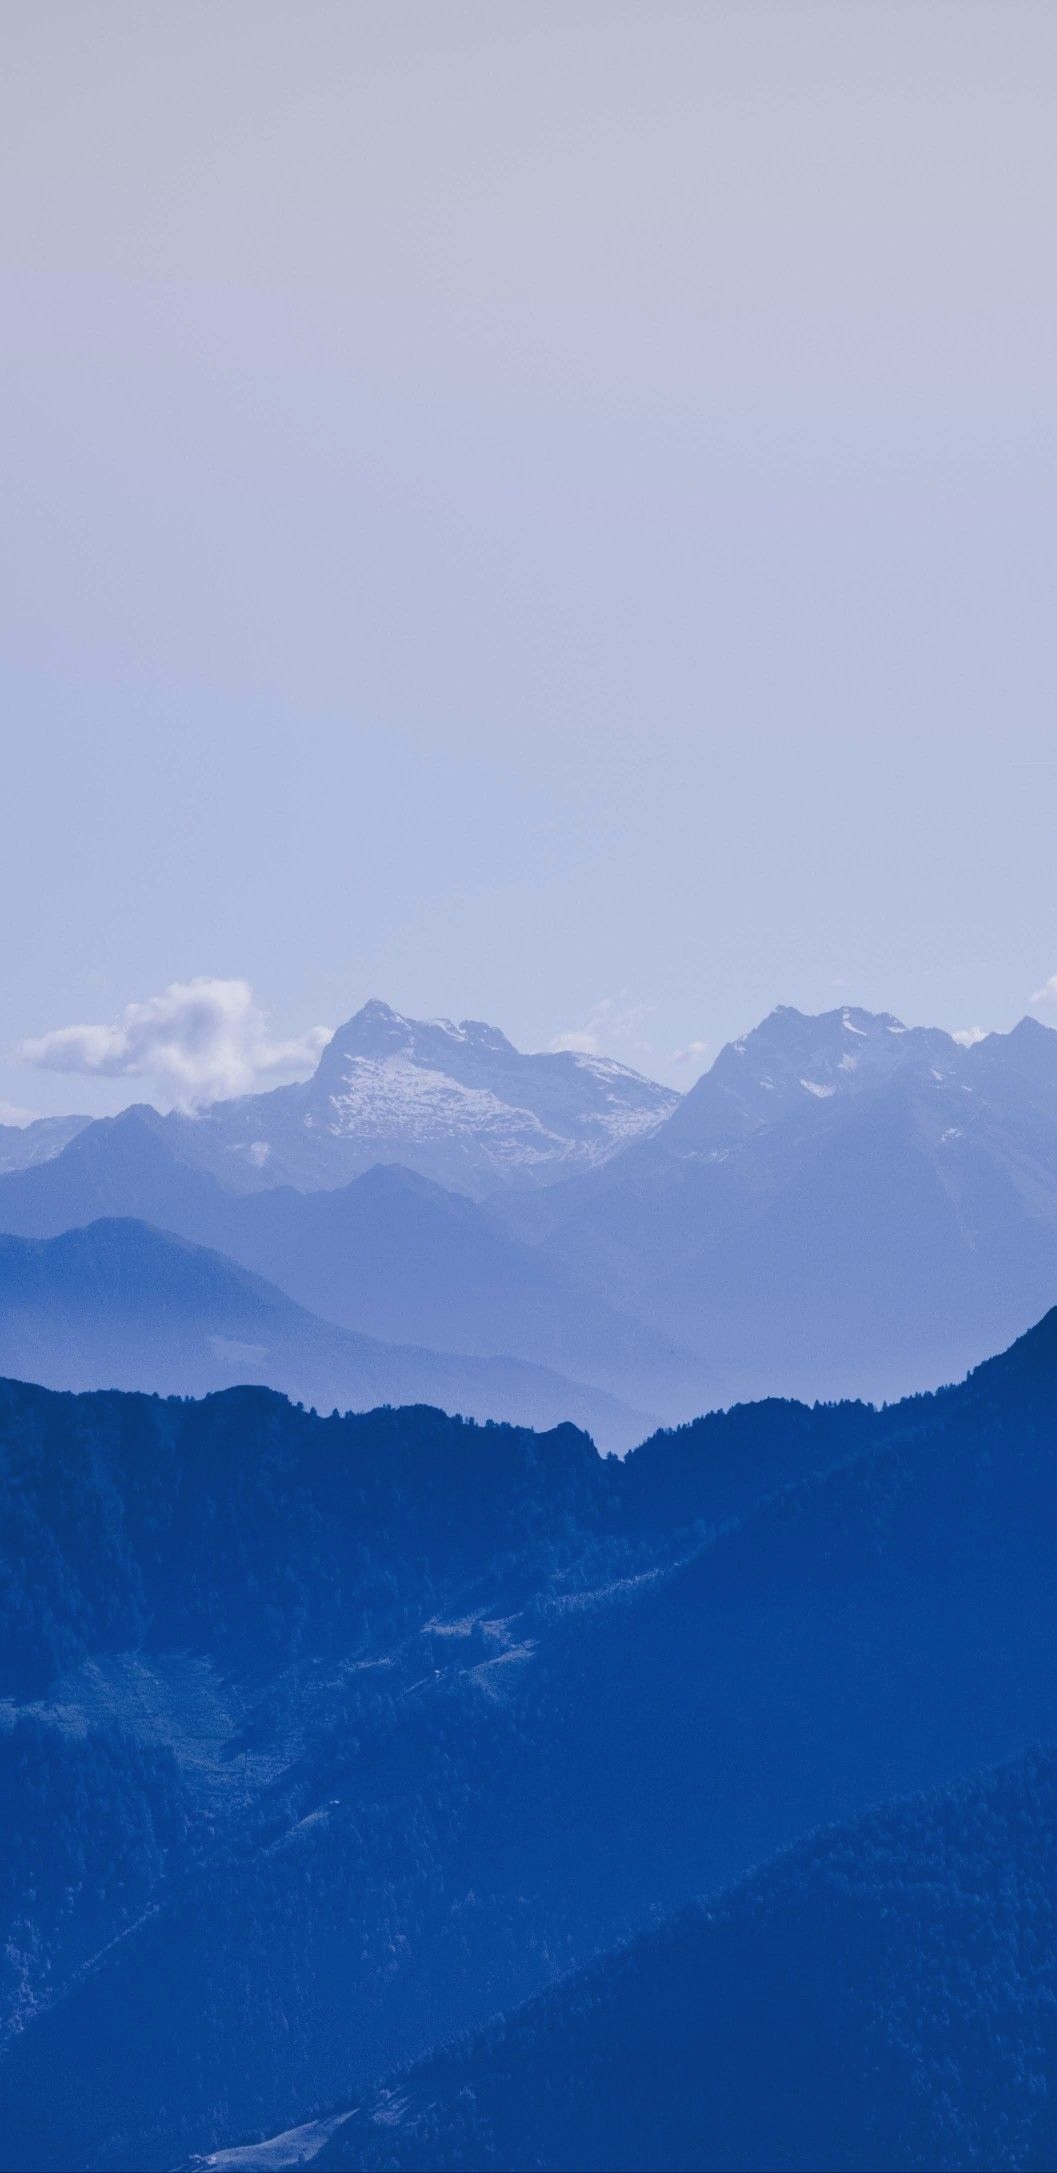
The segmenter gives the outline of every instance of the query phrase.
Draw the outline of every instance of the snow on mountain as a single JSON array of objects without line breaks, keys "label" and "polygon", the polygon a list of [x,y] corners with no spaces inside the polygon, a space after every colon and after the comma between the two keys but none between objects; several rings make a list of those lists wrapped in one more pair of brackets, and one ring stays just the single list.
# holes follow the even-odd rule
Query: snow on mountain
[{"label": "snow on mountain", "polygon": [[850,1006],[812,1017],[789,1006],[778,1006],[759,1026],[722,1049],[711,1069],[683,1099],[665,1129],[664,1144],[674,1152],[713,1151],[733,1144],[787,1115],[810,1108],[810,1104],[872,1091],[900,1072],[926,1071],[939,1080],[962,1072],[968,1055],[943,1029],[908,1028],[890,1014],[875,1014]]},{"label": "snow on mountain", "polygon": [[462,1191],[480,1195],[512,1181],[542,1182],[600,1165],[626,1145],[653,1131],[675,1109],[679,1096],[614,1061],[571,1051],[523,1054],[497,1029],[481,1021],[411,1020],[373,999],[334,1034],[309,1082],[216,1104],[195,1117],[174,1116],[168,1120],[184,1156],[243,1190],[289,1182],[303,1189],[334,1188],[379,1162],[397,1162]]},{"label": "snow on mountain", "polygon": [[907,1027],[894,1017],[846,1007],[813,1018],[783,1006],[721,1053],[660,1129],[592,1176],[549,1198],[555,1221],[543,1239],[548,1253],[615,1302],[705,1356],[722,1400],[776,1393],[893,1397],[957,1377],[975,1350],[1009,1341],[1057,1295],[1057,1033],[1031,1019],[967,1046],[940,1029]]}]

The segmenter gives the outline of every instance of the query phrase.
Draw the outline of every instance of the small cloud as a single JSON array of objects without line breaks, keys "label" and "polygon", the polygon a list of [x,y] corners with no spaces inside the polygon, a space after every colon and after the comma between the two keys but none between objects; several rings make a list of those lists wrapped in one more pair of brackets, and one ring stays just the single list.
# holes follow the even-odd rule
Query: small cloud
[{"label": "small cloud", "polygon": [[581,1028],[557,1034],[548,1045],[549,1052],[569,1051],[594,1057],[612,1049],[614,1043],[623,1045],[626,1052],[630,1047],[648,1057],[651,1045],[641,1037],[642,1024],[649,1012],[650,1006],[629,1002],[626,989],[600,999],[592,1004],[585,1023]]},{"label": "small cloud", "polygon": [[708,1043],[701,1040],[694,1040],[685,1047],[673,1053],[673,1061],[678,1064],[699,1064],[707,1053]]},{"label": "small cloud", "polygon": [[1040,989],[1035,991],[1030,1000],[1033,1005],[1057,1005],[1057,974],[1050,976]]},{"label": "small cloud", "polygon": [[548,1045],[549,1053],[573,1052],[593,1056],[599,1054],[599,1043],[597,1035],[588,1029],[564,1033],[554,1037]]},{"label": "small cloud", "polygon": [[987,1038],[987,1031],[978,1026],[951,1031],[951,1037],[956,1043],[965,1048],[969,1048]]},{"label": "small cloud", "polygon": [[0,1125],[22,1128],[37,1120],[40,1112],[21,1107],[0,1099]]},{"label": "small cloud", "polygon": [[147,1002],[130,1004],[115,1024],[70,1025],[23,1043],[18,1054],[37,1067],[60,1072],[117,1077],[146,1077],[155,1082],[163,1099],[185,1110],[248,1092],[262,1080],[303,1075],[313,1070],[330,1031],[320,1026],[293,1040],[273,1040],[246,981],[201,978],[185,984],[175,983]]}]

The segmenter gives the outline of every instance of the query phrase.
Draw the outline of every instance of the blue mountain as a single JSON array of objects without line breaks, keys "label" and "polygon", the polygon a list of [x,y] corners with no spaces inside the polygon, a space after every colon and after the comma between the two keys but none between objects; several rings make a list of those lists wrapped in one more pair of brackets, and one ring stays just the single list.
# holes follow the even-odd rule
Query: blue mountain
[{"label": "blue mountain", "polygon": [[846,1008],[814,1018],[784,1007],[726,1050],[656,1132],[592,1175],[548,1194],[547,1255],[707,1361],[719,1401],[769,1393],[890,1398],[959,1377],[982,1350],[999,1348],[1024,1331],[1057,1297],[1057,1033],[1032,1020],[966,1048],[939,1030],[907,1029],[892,1017]]},{"label": "blue mountain", "polygon": [[[543,1436],[456,1424],[429,1410],[321,1421],[256,1388],[194,1403],[9,1388],[0,1399],[6,1744],[9,2008],[22,2021],[0,2061],[0,2128],[11,2165],[165,2166],[370,2104],[407,2068],[703,1896],[714,1897],[820,1827],[857,1822],[887,1799],[959,1786],[983,1768],[1057,1739],[1051,1532],[1057,1515],[1057,1313],[958,1387],[891,1408],[766,1406],[714,1417],[615,1461],[568,1427]],[[1000,2021],[996,2068],[967,2061],[958,2031],[892,2071],[920,2090],[919,2118],[890,2162],[911,2165],[947,2119],[947,2083],[981,2080],[951,2129],[954,2152],[975,2120],[990,2146],[1008,2025]],[[782,1895],[736,1981],[745,2033],[772,2002],[769,1953],[872,1955],[853,1927],[863,1852],[851,1844],[847,1938],[824,1914],[831,1874],[803,1873],[802,1945],[788,1944]],[[805,1982],[805,2028],[823,2031],[806,2074],[824,2144],[839,2136],[855,2095],[854,1974],[844,2038]],[[1020,1843],[997,1826],[995,1848],[965,1880],[987,1923],[1019,1879]],[[748,2137],[733,2007],[730,2091],[715,2077],[717,2134]],[[987,1954],[969,1928],[985,2014],[1005,2016],[1027,1992],[1015,1969],[999,2002]],[[965,1910],[943,1903],[928,1922],[952,1922],[936,1966],[957,1973]],[[693,2133],[683,2051],[672,2061],[672,2135]],[[827,2040],[849,2059],[850,2089],[818,2102]],[[667,2071],[643,2002],[642,2091]],[[882,2137],[866,2105],[851,2162],[865,2164]],[[437,2163],[447,2147],[447,2055],[438,2066]],[[883,2013],[901,2016],[900,1969],[877,1978]],[[997,2163],[1027,2163],[1018,2110]],[[95,1867],[106,1849],[125,1883],[103,1900]],[[817,2164],[804,2126],[791,2128],[788,2163]],[[773,2141],[760,2082],[756,2140]],[[565,2103],[561,2062],[553,2068],[556,2121]],[[43,1819],[30,1777],[50,1775]],[[921,1969],[937,1981],[922,1917]],[[704,2044],[720,2009],[702,1996]],[[43,1897],[28,1923],[17,1895]]]},{"label": "blue mountain", "polygon": [[[181,1158],[182,1135],[150,1108],[137,1107],[88,1127],[47,1164],[0,1178],[0,1228],[22,1236],[52,1237],[98,1219],[144,1220],[209,1248],[262,1276],[310,1312],[362,1335],[445,1350],[480,1359],[516,1358],[589,1384],[599,1391],[590,1417],[581,1393],[562,1414],[548,1404],[498,1402],[488,1415],[544,1421],[560,1414],[599,1425],[606,1445],[628,1445],[636,1433],[625,1424],[614,1433],[604,1417],[606,1396],[673,1420],[689,1416],[713,1401],[707,1363],[683,1350],[674,1339],[622,1311],[567,1269],[496,1223],[477,1202],[394,1165],[378,1166],[336,1190],[302,1193],[287,1185],[247,1194],[225,1191],[213,1175]],[[154,1383],[138,1370],[134,1385],[174,1387],[172,1367]],[[15,1372],[32,1370],[9,1341],[6,1363]],[[319,1377],[307,1353],[298,1378]],[[286,1324],[288,1345],[296,1327],[292,1313]],[[483,1413],[479,1394],[466,1407]]]},{"label": "blue mountain", "polygon": [[431,1403],[472,1416],[548,1426],[566,1419],[594,1428],[605,1447],[627,1448],[643,1431],[644,1417],[605,1393],[515,1358],[459,1356],[370,1338],[315,1317],[269,1284],[218,1254],[133,1220],[101,1219],[45,1241],[0,1237],[0,1372],[57,1389],[139,1389],[166,1395],[202,1395],[243,1381],[267,1384],[312,1407],[360,1410],[384,1403]]}]

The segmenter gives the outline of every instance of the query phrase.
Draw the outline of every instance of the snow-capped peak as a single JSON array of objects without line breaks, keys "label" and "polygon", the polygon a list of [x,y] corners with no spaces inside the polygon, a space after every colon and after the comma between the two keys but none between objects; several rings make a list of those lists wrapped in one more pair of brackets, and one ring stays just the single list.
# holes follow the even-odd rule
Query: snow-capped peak
[{"label": "snow-capped peak", "polygon": [[373,997],[331,1036],[311,1080],[294,1088],[214,1106],[198,1121],[195,1157],[219,1169],[221,1154],[229,1182],[233,1159],[248,1181],[314,1187],[338,1186],[377,1162],[400,1163],[458,1189],[480,1194],[509,1179],[548,1179],[598,1164],[663,1121],[679,1100],[677,1094],[610,1060],[569,1052],[522,1053],[499,1028],[477,1019],[412,1019]]}]

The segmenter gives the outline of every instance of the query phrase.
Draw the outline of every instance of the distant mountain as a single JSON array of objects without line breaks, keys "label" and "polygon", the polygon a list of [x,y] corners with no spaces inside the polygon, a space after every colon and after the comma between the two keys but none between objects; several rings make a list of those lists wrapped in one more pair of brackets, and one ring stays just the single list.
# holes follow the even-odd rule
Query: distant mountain
[{"label": "distant mountain", "polygon": [[608,1395],[512,1358],[462,1358],[367,1338],[316,1318],[274,1288],[217,1254],[132,1220],[100,1220],[45,1241],[0,1237],[0,1373],[59,1389],[134,1389],[197,1396],[243,1381],[263,1383],[318,1408],[365,1409],[376,1405],[430,1403],[472,1416],[548,1426],[568,1420],[596,1429],[604,1447],[627,1448],[643,1432],[644,1418]]},{"label": "distant mountain", "polygon": [[[947,1034],[849,1007],[813,1019],[785,1007],[720,1054],[710,1072],[682,1099],[593,1058],[518,1055],[493,1029],[415,1024],[371,1004],[333,1040],[313,1081],[180,1118],[140,1107],[91,1124],[41,1166],[0,1175],[0,1230],[45,1237],[103,1215],[142,1218],[231,1255],[319,1314],[362,1332],[483,1356],[505,1351],[594,1384],[673,1421],[707,1406],[791,1391],[807,1398],[855,1395],[886,1400],[960,1376],[981,1352],[1007,1344],[1057,1298],[1057,1033],[1031,1020],[965,1048]],[[507,1147],[536,1141],[524,1163]]]},{"label": "distant mountain", "polygon": [[673,1339],[619,1311],[558,1263],[504,1231],[472,1200],[394,1165],[379,1166],[334,1191],[301,1193],[286,1185],[251,1194],[226,1193],[213,1176],[181,1159],[182,1135],[150,1108],[140,1107],[91,1125],[46,1166],[0,1177],[0,1229],[24,1236],[50,1237],[100,1218],[143,1219],[219,1251],[265,1278],[310,1311],[369,1336],[491,1359],[501,1354],[552,1368],[669,1420],[684,1418],[713,1402],[707,1364],[681,1350]]},{"label": "distant mountain", "polygon": [[[452,1424],[434,1411],[318,1421],[255,1389],[197,1404],[0,1392],[0,1687],[11,1732],[10,1920],[0,1948],[20,2026],[0,2060],[0,2127],[10,2165],[164,2166],[365,2101],[382,2077],[501,2014],[702,1894],[716,1893],[807,1833],[918,1789],[939,1789],[1055,1737],[1057,1313],[959,1387],[889,1409],[764,1407],[713,1418],[620,1461],[600,1459],[572,1428],[542,1438]],[[751,1989],[772,1950],[824,1959],[846,1934],[826,1911],[827,1881],[804,1875],[803,1946],[788,1946],[778,1902],[740,1976],[729,1958],[730,2028],[773,2005],[773,2048],[800,1999],[801,1975]],[[805,1978],[805,2030],[818,2015],[852,2065],[819,2114],[839,2124],[854,2090],[855,2028],[855,1942],[862,1853],[849,1855],[848,2030]],[[968,2072],[955,2017],[935,2060],[911,2061],[927,2135]],[[984,1857],[965,1879],[987,1925],[1016,1886],[1019,1841],[996,1828],[1000,1892]],[[1001,2063],[1010,2003],[971,1924],[967,1936]],[[913,1887],[909,1906],[922,1909],[919,1983],[936,1984],[930,1928],[948,1907]],[[93,1866],[122,1837],[128,1896],[102,1897]],[[54,1752],[47,1817],[21,1774],[41,1769],[40,1729]],[[902,2029],[900,1964],[887,1976],[876,1968],[882,2013]],[[737,2084],[723,2114],[733,2137],[745,2093]],[[673,2121],[687,2069],[673,2059]],[[908,2068],[896,2045],[892,2105]],[[665,2053],[643,2043],[646,2080]],[[45,1896],[26,1920],[17,1896]]]},{"label": "distant mountain", "polygon": [[305,2163],[320,2169],[577,2169],[679,2169],[1052,2167],[1057,2143],[1052,2084],[1057,2062],[1057,1754],[1046,1750],[958,1786],[818,1832],[717,1898],[697,1905],[488,2028],[373,2089],[356,2109],[256,2151],[221,2151],[203,2162],[215,2171]]},{"label": "distant mountain", "polygon": [[1057,1033],[1030,1020],[967,1048],[939,1030],[907,1029],[892,1017],[846,1008],[813,1019],[784,1007],[722,1054],[655,1133],[594,1174],[548,1195],[547,1255],[706,1358],[721,1401],[782,1390],[810,1397],[853,1393],[888,1398],[957,1377],[980,1349],[1000,1347],[1057,1297]]},{"label": "distant mountain", "polygon": [[115,1117],[93,1120],[58,1153],[42,1163],[0,1176],[0,1230],[29,1237],[51,1237],[101,1218],[135,1218],[205,1242],[216,1242],[222,1234],[226,1195],[213,1177],[189,1163],[180,1153],[180,1134],[150,1105],[135,1105]]},{"label": "distant mountain", "polygon": [[82,1130],[92,1121],[87,1117],[72,1115],[36,1119],[24,1126],[0,1124],[0,1174],[31,1167],[56,1155]]},{"label": "distant mountain", "polygon": [[478,1021],[411,1021],[374,999],[333,1035],[310,1081],[214,1105],[193,1118],[173,1116],[168,1123],[184,1154],[227,1186],[248,1189],[286,1182],[304,1190],[339,1186],[377,1163],[395,1162],[477,1197],[509,1182],[543,1182],[599,1164],[659,1124],[675,1106],[679,1096],[611,1060],[567,1051],[524,1055],[498,1029]]}]

